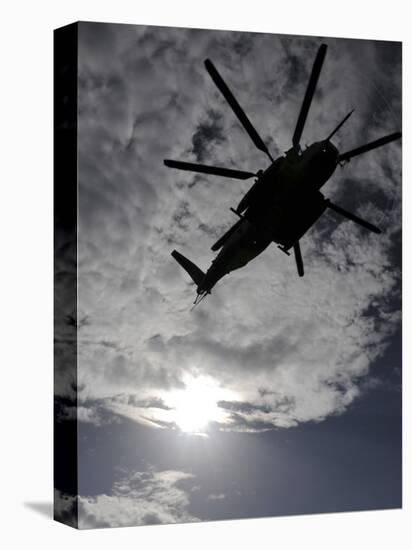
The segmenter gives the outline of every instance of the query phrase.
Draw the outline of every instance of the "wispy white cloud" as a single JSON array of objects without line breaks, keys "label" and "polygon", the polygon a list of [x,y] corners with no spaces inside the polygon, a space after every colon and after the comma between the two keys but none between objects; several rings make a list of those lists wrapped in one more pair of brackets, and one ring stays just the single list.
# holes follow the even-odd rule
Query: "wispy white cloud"
[{"label": "wispy white cloud", "polygon": [[91,497],[79,496],[78,501],[79,528],[83,529],[103,527],[114,527],[139,525],[177,523],[198,521],[198,518],[189,513],[189,492],[182,488],[182,482],[189,482],[194,476],[184,472],[171,470],[159,471],[150,470],[145,472],[136,472],[128,474],[114,484],[111,494],[102,494]]},{"label": "wispy white cloud", "polygon": [[211,494],[208,496],[208,500],[222,500],[226,498],[226,495],[223,493],[220,493],[216,494]]}]

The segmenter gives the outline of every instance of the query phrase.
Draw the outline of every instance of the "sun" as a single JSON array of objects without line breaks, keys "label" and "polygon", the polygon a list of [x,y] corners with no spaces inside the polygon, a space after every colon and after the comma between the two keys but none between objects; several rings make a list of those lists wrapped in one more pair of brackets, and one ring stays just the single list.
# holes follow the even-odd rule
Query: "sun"
[{"label": "sun", "polygon": [[231,398],[231,392],[220,387],[216,381],[211,378],[204,376],[194,377],[192,376],[185,379],[185,388],[169,394],[168,402],[172,409],[172,414],[173,420],[180,430],[187,433],[205,433],[206,429],[211,422],[224,422],[227,414],[219,407],[218,402],[225,399],[227,400]]}]

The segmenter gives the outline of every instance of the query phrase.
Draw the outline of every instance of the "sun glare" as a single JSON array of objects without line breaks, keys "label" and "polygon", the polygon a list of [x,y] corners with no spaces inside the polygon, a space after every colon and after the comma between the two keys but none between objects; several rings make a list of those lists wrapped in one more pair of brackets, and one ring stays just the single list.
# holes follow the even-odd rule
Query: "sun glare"
[{"label": "sun glare", "polygon": [[173,407],[173,417],[174,421],[180,430],[187,433],[204,433],[209,423],[214,422],[220,422],[224,421],[225,417],[224,411],[218,405],[219,400],[230,399],[230,395],[228,391],[223,389],[212,379],[201,376],[196,378],[192,377],[185,380],[185,389],[174,392],[170,395],[168,400],[171,407]]}]

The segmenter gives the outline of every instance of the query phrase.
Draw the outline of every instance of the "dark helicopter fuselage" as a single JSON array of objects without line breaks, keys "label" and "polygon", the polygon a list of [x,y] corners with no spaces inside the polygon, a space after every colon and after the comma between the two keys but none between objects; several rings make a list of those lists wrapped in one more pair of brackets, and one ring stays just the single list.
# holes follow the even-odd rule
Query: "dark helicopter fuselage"
[{"label": "dark helicopter fuselage", "polygon": [[240,202],[235,212],[242,218],[226,240],[209,268],[203,281],[198,287],[198,293],[210,292],[219,279],[234,270],[244,266],[266,249],[270,243],[275,242],[286,253],[310,228],[320,218],[328,204],[319,190],[328,180],[335,170],[338,163],[338,151],[330,141],[315,142],[301,153],[293,147],[283,156],[275,160],[264,172],[260,173],[255,183]]}]

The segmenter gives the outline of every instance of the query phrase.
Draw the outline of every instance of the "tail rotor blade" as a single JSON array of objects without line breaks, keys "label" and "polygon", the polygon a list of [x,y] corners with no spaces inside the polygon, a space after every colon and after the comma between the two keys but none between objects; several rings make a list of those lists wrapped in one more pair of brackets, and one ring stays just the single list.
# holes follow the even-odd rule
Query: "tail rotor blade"
[{"label": "tail rotor blade", "polygon": [[319,48],[314,62],[311,74],[304,98],[301,109],[296,126],[292,141],[294,146],[298,148],[303,130],[315,91],[327,50],[327,44],[322,44]]},{"label": "tail rotor blade", "polygon": [[328,207],[341,215],[354,222],[362,226],[372,232],[378,234],[382,233],[380,229],[374,225],[351,213],[332,203],[328,200],[326,200],[327,206]]},{"label": "tail rotor blade", "polygon": [[299,276],[302,277],[304,276],[304,269],[302,256],[299,241],[298,241],[293,245],[297,269]]},{"label": "tail rotor blade", "polygon": [[257,176],[254,173],[236,170],[229,169],[220,167],[216,167],[199,164],[169,160],[168,159],[164,161],[165,166],[182,170],[215,175],[232,178],[244,180]]},{"label": "tail rotor blade", "polygon": [[348,161],[352,158],[356,156],[384,145],[398,139],[402,136],[401,132],[396,132],[369,143],[339,155],[339,161]]},{"label": "tail rotor blade", "polygon": [[257,148],[266,154],[273,163],[273,160],[265,144],[251,123],[249,119],[241,107],[224,81],[211,61],[208,58],[205,62],[206,69],[217,87],[225,98]]}]

